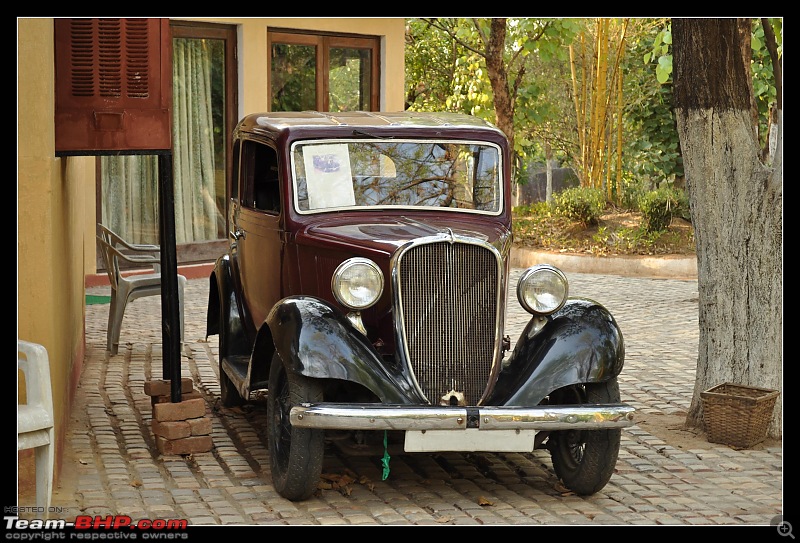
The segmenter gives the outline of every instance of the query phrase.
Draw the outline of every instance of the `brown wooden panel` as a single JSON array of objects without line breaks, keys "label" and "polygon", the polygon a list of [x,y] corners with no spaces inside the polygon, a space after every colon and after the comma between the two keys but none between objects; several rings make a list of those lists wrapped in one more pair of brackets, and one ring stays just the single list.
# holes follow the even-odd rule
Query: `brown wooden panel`
[{"label": "brown wooden panel", "polygon": [[54,20],[55,60],[55,125],[56,153],[69,154],[116,151],[170,150],[171,145],[172,58],[169,20],[165,18],[103,19],[78,19],[62,18]]}]

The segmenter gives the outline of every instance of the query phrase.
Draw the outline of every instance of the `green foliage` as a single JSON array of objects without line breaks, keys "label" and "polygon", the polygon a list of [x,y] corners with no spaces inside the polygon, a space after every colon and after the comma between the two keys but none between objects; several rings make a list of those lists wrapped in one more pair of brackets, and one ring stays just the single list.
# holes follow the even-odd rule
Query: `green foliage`
[{"label": "green foliage", "polygon": [[627,109],[627,130],[636,134],[635,138],[629,141],[623,156],[626,168],[633,174],[649,181],[654,185],[661,180],[673,180],[684,175],[682,156],[674,113],[671,106],[672,96],[672,85],[658,88],[652,100],[642,102]]},{"label": "green foliage", "polygon": [[[562,163],[570,161],[570,156],[576,147],[575,133],[577,125],[575,107],[573,102],[569,61],[556,55],[551,57],[535,54],[525,58],[526,84],[519,87],[517,95],[514,117],[515,135],[515,151],[520,157],[521,163],[545,162],[545,141],[551,144],[552,157]],[[558,48],[562,53],[568,53],[568,48],[563,43]]]},{"label": "green foliage", "polygon": [[[406,109],[416,111],[448,111],[466,113],[494,122],[493,98],[483,56],[474,51],[483,49],[476,26],[472,19],[442,18],[427,19],[409,18],[407,24],[405,58]],[[488,32],[490,19],[478,19],[477,24],[483,32]]]},{"label": "green foliage", "polygon": [[465,111],[449,108],[448,101],[456,94],[454,74],[460,67],[458,60],[466,54],[466,50],[458,46],[448,35],[425,20],[424,19],[407,19],[405,57],[406,109],[418,111]]},{"label": "green foliage", "polygon": [[562,216],[579,222],[586,225],[594,225],[598,223],[600,216],[604,210],[606,205],[605,195],[602,189],[587,187],[576,187],[567,189],[553,195],[555,205],[556,213]]},{"label": "green foliage", "polygon": [[619,196],[619,200],[618,204],[624,209],[631,211],[639,211],[641,199],[649,189],[641,178],[629,175],[625,175],[622,180],[622,184]]},{"label": "green foliage", "polygon": [[656,54],[663,55],[668,51],[672,40],[668,29],[663,29],[667,21],[659,19],[633,26],[628,53],[623,60],[625,105],[624,110],[624,135],[623,168],[626,173],[640,180],[651,190],[662,180],[674,180],[684,175],[676,122],[672,106],[673,90],[671,81],[661,84],[653,78],[650,66],[641,62],[642,58],[648,59]]},{"label": "green foliage", "polygon": [[[777,97],[771,56],[766,46],[763,27],[759,19],[754,19],[751,39],[752,57],[751,67],[753,74],[753,89],[760,120],[759,125],[759,136],[762,143],[766,141],[769,127],[768,123],[770,110],[776,103]],[[776,38],[779,55],[782,59],[782,19],[770,19]]]},{"label": "green foliage", "polygon": [[648,65],[651,61],[655,61],[656,78],[659,83],[664,84],[669,80],[672,72],[672,59],[671,48],[672,42],[671,25],[667,24],[666,28],[664,28],[657,33],[653,40],[652,49],[644,55],[644,63]]},{"label": "green foliage", "polygon": [[650,191],[643,196],[640,202],[640,209],[642,213],[642,231],[649,233],[666,231],[669,227],[674,216],[688,218],[689,203],[687,195],[684,191],[665,184],[654,191]]},{"label": "green foliage", "polygon": [[[406,54],[406,69],[407,109],[420,111],[443,110],[472,114],[492,122],[496,122],[494,98],[486,67],[484,40],[491,31],[489,18],[446,18],[424,19],[407,19]],[[532,155],[542,159],[543,131],[548,124],[561,122],[574,108],[570,99],[568,51],[565,45],[571,41],[583,24],[582,19],[508,18],[506,25],[506,36],[503,54],[508,86],[514,101],[514,153],[524,162]],[[574,129],[574,124],[563,127],[563,133],[568,134]]]}]

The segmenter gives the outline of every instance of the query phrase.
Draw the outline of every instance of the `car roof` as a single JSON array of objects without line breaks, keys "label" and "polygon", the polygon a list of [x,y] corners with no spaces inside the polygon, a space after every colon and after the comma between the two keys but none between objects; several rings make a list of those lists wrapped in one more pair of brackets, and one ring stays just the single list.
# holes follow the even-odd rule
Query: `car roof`
[{"label": "car roof", "polygon": [[341,135],[346,131],[359,130],[368,134],[374,130],[376,134],[397,133],[408,134],[412,131],[430,129],[437,132],[445,131],[452,135],[475,130],[503,135],[494,125],[480,118],[466,114],[449,112],[417,112],[413,111],[391,112],[373,112],[363,111],[331,112],[303,111],[301,112],[273,112],[248,114],[237,125],[237,132],[259,134],[276,140],[280,133],[308,137],[316,130],[320,136],[328,133]]}]

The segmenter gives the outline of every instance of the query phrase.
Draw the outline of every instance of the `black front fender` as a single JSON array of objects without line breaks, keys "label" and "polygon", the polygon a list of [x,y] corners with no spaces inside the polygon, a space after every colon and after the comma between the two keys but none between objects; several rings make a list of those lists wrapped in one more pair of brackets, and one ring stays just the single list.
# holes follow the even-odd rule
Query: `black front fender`
[{"label": "black front fender", "polygon": [[306,296],[290,296],[278,302],[269,313],[266,321],[272,335],[275,347],[289,370],[312,378],[345,380],[358,383],[369,389],[384,403],[406,404],[423,402],[410,380],[400,372],[393,371],[391,366],[384,363],[380,355],[361,332],[357,330],[345,316],[330,304],[320,299]]},{"label": "black front fender", "polygon": [[532,319],[520,336],[510,357],[500,375],[495,390],[486,403],[490,405],[507,405],[534,406],[554,390],[565,386],[582,383],[603,382],[617,376],[622,370],[625,352],[623,336],[614,318],[602,305],[590,300],[571,298],[563,308],[549,317],[543,327],[536,333],[536,319]]}]

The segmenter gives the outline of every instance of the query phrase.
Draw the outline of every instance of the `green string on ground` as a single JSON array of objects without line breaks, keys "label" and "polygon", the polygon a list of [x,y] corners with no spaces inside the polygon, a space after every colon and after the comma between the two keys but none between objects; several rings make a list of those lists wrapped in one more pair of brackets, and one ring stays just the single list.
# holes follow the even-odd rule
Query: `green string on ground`
[{"label": "green string on ground", "polygon": [[382,480],[386,480],[388,477],[390,472],[389,463],[391,457],[388,453],[388,432],[386,429],[384,432],[384,454],[381,463],[383,467]]}]

